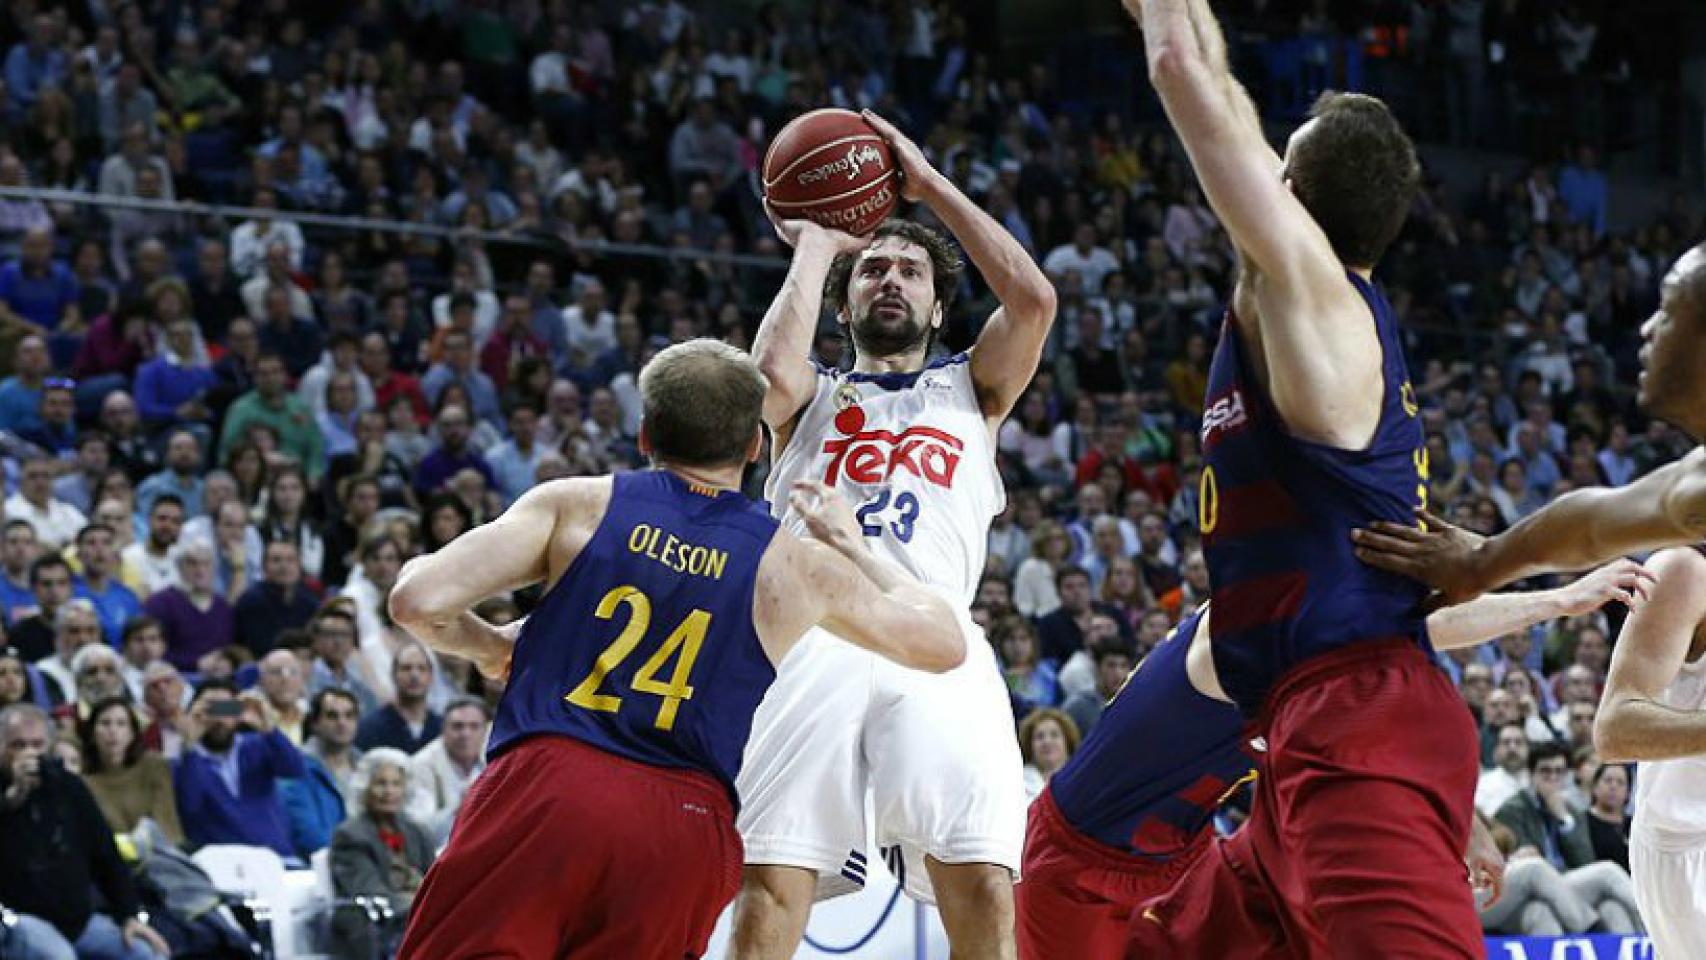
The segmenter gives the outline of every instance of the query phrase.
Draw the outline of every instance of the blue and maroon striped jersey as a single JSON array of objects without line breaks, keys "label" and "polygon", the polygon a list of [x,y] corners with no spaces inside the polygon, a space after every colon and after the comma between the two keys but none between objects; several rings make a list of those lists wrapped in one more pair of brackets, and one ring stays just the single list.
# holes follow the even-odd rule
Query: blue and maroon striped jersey
[{"label": "blue and maroon striped jersey", "polygon": [[1431,652],[1420,604],[1426,589],[1418,582],[1364,565],[1354,556],[1350,531],[1379,520],[1411,524],[1426,501],[1428,466],[1424,436],[1394,314],[1383,293],[1357,275],[1346,274],[1367,305],[1381,345],[1384,395],[1378,427],[1364,450],[1343,450],[1293,437],[1271,403],[1247,355],[1235,319],[1229,310],[1211,367],[1201,434],[1204,464],[1199,501],[1199,523],[1213,587],[1211,628],[1215,663],[1226,692],[1248,716],[1256,715],[1277,680],[1298,663],[1353,643],[1402,637]]},{"label": "blue and maroon striped jersey", "polygon": [[1066,821],[1080,833],[1116,850],[1163,863],[1181,851],[1208,826],[1223,798],[1256,771],[1256,757],[1239,711],[1231,705],[1208,697],[1194,689],[1187,675],[1186,656],[1201,617],[1201,611],[1189,615],[1135,669],[1067,764],[1050,779],[1049,790]]},{"label": "blue and maroon striped jersey", "polygon": [[523,626],[516,644],[510,680],[496,714],[487,754],[493,758],[524,738],[544,734],[566,735],[626,758],[662,767],[701,770],[721,780],[738,806],[734,785],[757,706],[775,678],[775,669],[757,637],[752,616],[757,568],[779,526],[764,507],[735,492],[706,489],[663,470],[617,474],[605,515],[590,540]]}]

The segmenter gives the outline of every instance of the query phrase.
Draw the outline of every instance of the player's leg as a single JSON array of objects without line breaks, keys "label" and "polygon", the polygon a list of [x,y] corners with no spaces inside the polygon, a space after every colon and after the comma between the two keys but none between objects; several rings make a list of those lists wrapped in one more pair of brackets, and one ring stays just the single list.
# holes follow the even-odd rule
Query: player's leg
[{"label": "player's leg", "polygon": [[1448,679],[1412,647],[1367,650],[1329,665],[1332,670],[1280,696],[1269,729],[1269,762],[1256,812],[1268,800],[1278,848],[1262,864],[1293,919],[1306,918],[1335,956],[1480,957],[1484,952],[1479,920],[1463,864],[1477,768],[1476,743],[1470,718]]},{"label": "player's leg", "polygon": [[1017,957],[1014,934],[1014,909],[1013,876],[1010,868],[994,864],[968,863],[948,864],[927,855],[925,862],[943,924],[949,938],[951,960],[1013,960]]},{"label": "player's leg", "polygon": [[1021,881],[1014,889],[1016,947],[1020,960],[1051,960],[1060,956],[1087,960],[1115,960],[1122,956],[1130,917],[1143,900],[1168,886],[1160,873],[1140,872],[1136,862],[1114,862],[1116,855],[1103,849],[1090,852],[1092,841],[1077,833],[1059,813],[1047,791],[1030,805]]},{"label": "player's leg", "polygon": [[748,864],[743,871],[741,887],[737,897],[733,931],[729,945],[728,960],[785,960],[791,956],[802,939],[817,887],[818,876],[815,870],[791,866],[764,864]]},{"label": "player's leg", "polygon": [[404,960],[455,960],[462,957],[504,957],[557,956],[568,912],[598,900],[585,841],[609,835],[609,823],[597,831],[565,829],[563,824],[590,823],[591,811],[579,809],[601,797],[607,784],[600,778],[595,788],[586,782],[595,775],[574,763],[581,748],[564,738],[542,737],[521,743],[494,762],[469,789],[449,845],[437,859],[416,894],[398,957]]},{"label": "player's leg", "polygon": [[745,846],[745,865],[731,940],[731,960],[766,960],[792,957],[803,936],[811,905],[816,899],[855,891],[863,886],[865,869],[867,765],[862,750],[863,725],[869,707],[874,656],[820,631],[812,631],[790,653],[756,715],[736,787],[743,803],[737,823]]},{"label": "player's leg", "polygon": [[1214,841],[1184,869],[1183,873],[1166,892],[1141,904],[1129,921],[1125,956],[1131,960],[1198,960],[1202,958],[1236,957],[1240,960],[1287,960],[1310,956],[1307,945],[1289,935],[1277,908],[1278,899],[1255,869],[1251,829],[1261,808],[1258,803],[1247,826],[1228,839]]},{"label": "player's leg", "polygon": [[[910,897],[939,904],[954,956],[1013,956],[1014,950],[1012,882],[1021,865],[1026,811],[1022,772],[1008,696],[990,647],[973,633],[966,663],[947,674],[933,676],[882,662],[876,665],[876,682],[863,745],[870,768],[877,843]],[[939,875],[951,885],[946,892],[933,889]]]}]

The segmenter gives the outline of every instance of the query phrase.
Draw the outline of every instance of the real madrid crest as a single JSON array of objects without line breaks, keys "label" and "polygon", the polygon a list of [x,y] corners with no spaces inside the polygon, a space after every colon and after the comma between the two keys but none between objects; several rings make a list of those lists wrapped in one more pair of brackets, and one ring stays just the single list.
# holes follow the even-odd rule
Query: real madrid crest
[{"label": "real madrid crest", "polygon": [[861,401],[861,395],[857,386],[850,382],[843,382],[837,389],[834,397],[837,410],[843,410],[856,405]]}]

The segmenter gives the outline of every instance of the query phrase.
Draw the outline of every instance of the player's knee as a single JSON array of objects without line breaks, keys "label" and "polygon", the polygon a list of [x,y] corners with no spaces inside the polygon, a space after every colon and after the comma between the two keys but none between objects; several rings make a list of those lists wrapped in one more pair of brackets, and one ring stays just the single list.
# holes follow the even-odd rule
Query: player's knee
[{"label": "player's knee", "polygon": [[815,879],[811,872],[789,867],[749,866],[744,869],[738,907],[742,913],[751,912],[764,915],[803,915],[808,912],[812,901]]},{"label": "player's knee", "polygon": [[932,862],[932,882],[940,900],[949,900],[974,911],[1011,913],[1013,909],[1013,875],[1007,868],[991,864],[971,864],[949,865]]}]

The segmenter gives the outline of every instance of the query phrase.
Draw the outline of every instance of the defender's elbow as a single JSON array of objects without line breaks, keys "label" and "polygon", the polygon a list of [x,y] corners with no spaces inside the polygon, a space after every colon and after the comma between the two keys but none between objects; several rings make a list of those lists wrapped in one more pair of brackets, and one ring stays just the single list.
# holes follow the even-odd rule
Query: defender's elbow
[{"label": "defender's elbow", "polygon": [[964,662],[966,654],[966,645],[963,633],[956,623],[951,629],[944,631],[922,652],[916,668],[933,673],[945,673],[956,669]]},{"label": "defender's elbow", "polygon": [[1193,45],[1164,40],[1147,56],[1150,82],[1158,91],[1190,83],[1202,76],[1204,72],[1204,65],[1200,55]]},{"label": "defender's elbow", "polygon": [[444,613],[434,601],[430,587],[421,581],[418,558],[403,567],[387,600],[387,607],[391,620],[395,623],[406,628],[416,628],[443,618]]},{"label": "defender's elbow", "polygon": [[1616,710],[1614,707],[1603,710],[1596,716],[1592,733],[1594,747],[1600,761],[1606,763],[1625,763],[1632,762],[1638,758],[1629,754],[1630,743]]}]

